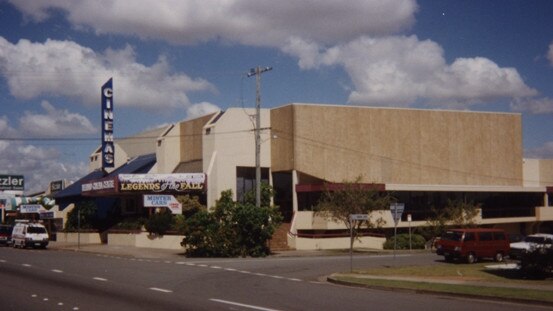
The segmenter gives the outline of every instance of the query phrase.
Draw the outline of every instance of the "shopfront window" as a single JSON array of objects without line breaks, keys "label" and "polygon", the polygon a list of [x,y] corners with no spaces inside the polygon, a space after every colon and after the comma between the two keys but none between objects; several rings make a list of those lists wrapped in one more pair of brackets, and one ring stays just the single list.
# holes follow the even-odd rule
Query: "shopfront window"
[{"label": "shopfront window", "polygon": [[[237,201],[243,202],[245,194],[251,191],[255,191],[256,175],[256,167],[237,167],[236,174],[236,183]],[[261,183],[269,183],[269,168],[261,168]]]}]

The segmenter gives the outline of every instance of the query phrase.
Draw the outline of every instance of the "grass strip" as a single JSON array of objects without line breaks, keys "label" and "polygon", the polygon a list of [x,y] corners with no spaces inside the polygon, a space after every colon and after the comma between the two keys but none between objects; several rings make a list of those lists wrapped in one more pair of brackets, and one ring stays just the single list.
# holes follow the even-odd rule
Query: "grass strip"
[{"label": "grass strip", "polygon": [[550,291],[545,291],[532,289],[516,288],[510,288],[483,286],[450,284],[436,283],[394,280],[359,278],[336,275],[332,277],[338,281],[356,284],[369,287],[378,287],[429,292],[468,295],[478,297],[487,297],[509,299],[520,301],[553,303],[553,296]]}]

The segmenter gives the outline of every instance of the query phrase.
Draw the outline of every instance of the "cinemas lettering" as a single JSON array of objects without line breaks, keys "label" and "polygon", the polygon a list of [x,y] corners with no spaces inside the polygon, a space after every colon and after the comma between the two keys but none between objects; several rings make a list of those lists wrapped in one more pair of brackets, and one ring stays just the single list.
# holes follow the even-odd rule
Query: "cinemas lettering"
[{"label": "cinemas lettering", "polygon": [[114,167],[114,154],[113,121],[113,95],[112,78],[103,85],[101,90],[102,96],[102,167],[106,168],[110,168]]},{"label": "cinemas lettering", "polygon": [[163,192],[173,192],[196,191],[200,191],[204,190],[205,184],[205,174],[142,174],[121,174],[119,177],[120,191],[123,192],[142,191]]}]

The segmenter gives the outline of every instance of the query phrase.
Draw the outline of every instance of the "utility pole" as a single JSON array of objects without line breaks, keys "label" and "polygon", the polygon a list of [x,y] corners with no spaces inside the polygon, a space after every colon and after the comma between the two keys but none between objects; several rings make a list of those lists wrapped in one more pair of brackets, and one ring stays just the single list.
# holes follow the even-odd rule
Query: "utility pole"
[{"label": "utility pole", "polygon": [[256,173],[256,207],[259,208],[261,203],[261,178],[260,155],[260,144],[261,146],[260,131],[261,126],[260,117],[260,106],[261,102],[260,89],[260,77],[262,73],[272,70],[272,67],[258,67],[251,69],[247,76],[250,77],[254,75],[256,76],[256,114],[255,137],[255,151]]}]

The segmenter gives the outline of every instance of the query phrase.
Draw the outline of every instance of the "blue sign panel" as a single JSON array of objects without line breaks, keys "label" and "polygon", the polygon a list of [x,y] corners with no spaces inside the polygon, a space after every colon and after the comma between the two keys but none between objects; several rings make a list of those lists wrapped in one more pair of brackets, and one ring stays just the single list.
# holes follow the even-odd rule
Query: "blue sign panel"
[{"label": "blue sign panel", "polygon": [[113,91],[112,80],[111,78],[101,87],[102,109],[102,168],[114,168],[114,151],[113,128]]}]

